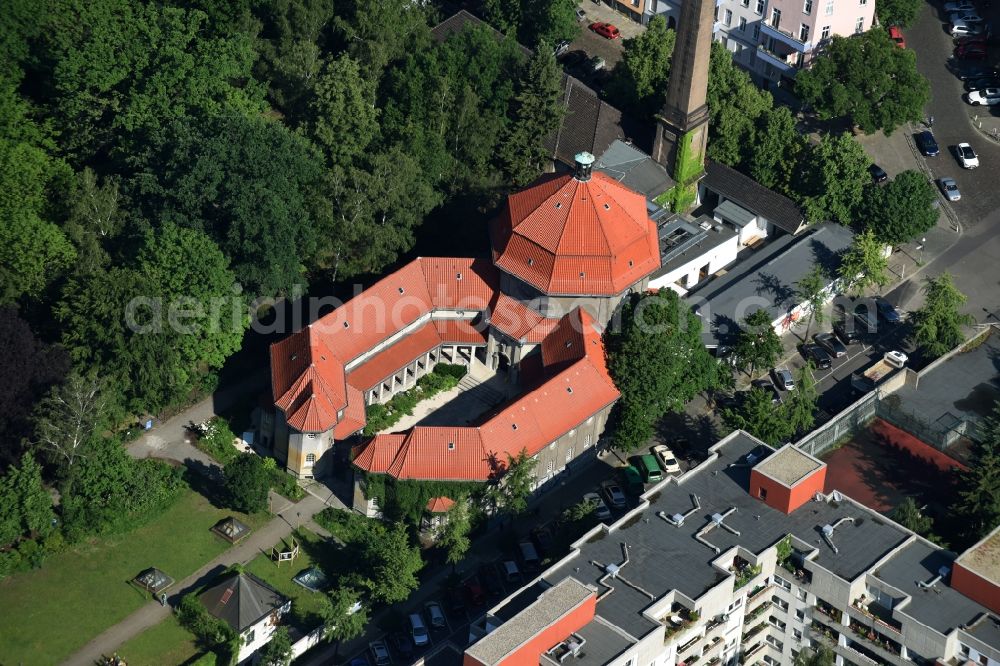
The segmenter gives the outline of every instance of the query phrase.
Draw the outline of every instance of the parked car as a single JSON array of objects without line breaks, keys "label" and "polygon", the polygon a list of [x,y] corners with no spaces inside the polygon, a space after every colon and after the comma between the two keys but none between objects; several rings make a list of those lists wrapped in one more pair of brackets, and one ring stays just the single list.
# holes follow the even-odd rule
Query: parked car
[{"label": "parked car", "polygon": [[553,49],[553,54],[558,57],[569,50],[570,42],[565,40],[564,40],[557,43]]},{"label": "parked car", "polygon": [[892,325],[898,324],[902,322],[902,317],[894,305],[892,305],[889,301],[882,297],[875,297],[874,300],[876,307],[877,317],[885,323]]},{"label": "parked car", "polygon": [[480,606],[484,604],[486,600],[486,595],[481,583],[476,576],[471,576],[464,582],[464,589],[467,600],[474,606]]},{"label": "parked car", "polygon": [[829,354],[823,348],[816,344],[807,344],[802,346],[802,355],[806,360],[810,361],[819,369],[828,369],[832,367],[832,360]]},{"label": "parked car", "polygon": [[827,332],[825,333],[818,333],[814,335],[814,341],[818,344],[834,358],[840,358],[847,355],[847,351],[846,346],[832,333]]},{"label": "parked car", "polygon": [[879,166],[875,164],[871,164],[868,169],[874,183],[879,184],[885,183],[888,179],[888,174]]},{"label": "parked car", "polygon": [[564,67],[569,68],[573,68],[578,66],[587,61],[588,57],[585,51],[579,50],[575,50],[564,54],[561,58],[561,61]]},{"label": "parked car", "polygon": [[429,633],[425,624],[419,613],[411,613],[409,616],[409,621],[412,639],[415,646],[420,647],[428,645],[430,641]]},{"label": "parked car", "polygon": [[541,526],[534,528],[531,532],[531,537],[539,552],[543,555],[551,555],[555,549],[555,539],[550,529],[545,526]]},{"label": "parked car", "polygon": [[889,26],[888,31],[890,38],[895,42],[898,47],[902,48],[906,48],[905,40],[900,28],[897,26]]},{"label": "parked car", "polygon": [[962,142],[956,146],[956,151],[959,161],[963,168],[970,169],[977,168],[979,165],[979,157],[969,143]]},{"label": "parked car", "polygon": [[863,306],[856,309],[854,315],[854,319],[862,333],[871,334],[876,332],[878,328],[878,320],[876,312],[870,312],[868,308]]},{"label": "parked car", "polygon": [[981,34],[984,32],[984,27],[980,24],[969,23],[962,21],[957,21],[952,24],[950,31],[953,38],[955,38]]},{"label": "parked car", "polygon": [[375,666],[387,666],[392,662],[388,647],[384,641],[380,640],[377,640],[369,643],[369,647]]},{"label": "parked car", "polygon": [[633,495],[640,495],[644,490],[644,485],[642,476],[635,466],[631,465],[627,465],[619,469],[620,474],[626,493]]},{"label": "parked car", "polygon": [[955,48],[954,53],[956,58],[967,60],[985,60],[988,54],[987,49],[985,44],[964,44]]},{"label": "parked car", "polygon": [[624,508],[626,505],[626,497],[620,486],[612,482],[606,482],[603,486],[604,494],[611,506],[615,508]]},{"label": "parked car", "polygon": [[971,91],[966,95],[967,102],[972,105],[995,105],[1000,103],[1000,87],[988,88]]},{"label": "parked car", "polygon": [[513,560],[506,560],[502,563],[503,573],[506,581],[512,583],[520,581],[521,577],[519,569]]},{"label": "parked car", "polygon": [[390,636],[390,642],[397,653],[405,658],[410,656],[413,652],[413,642],[405,633],[397,632]]},{"label": "parked car", "polygon": [[593,512],[595,517],[599,520],[610,520],[612,513],[600,495],[594,492],[584,494],[583,501],[588,502],[594,506]]},{"label": "parked car", "polygon": [[455,587],[448,590],[448,607],[450,612],[454,615],[459,615],[464,613],[466,608],[466,603],[464,591],[461,587]]},{"label": "parked car", "polygon": [[963,11],[953,12],[948,15],[950,23],[954,24],[960,22],[971,25],[974,24],[983,23],[983,18],[974,10],[965,10]]},{"label": "parked car", "polygon": [[596,73],[605,69],[606,63],[605,59],[599,56],[595,56],[589,60],[587,66],[588,71]]},{"label": "parked car", "polygon": [[658,460],[662,469],[665,473],[672,474],[678,473],[682,470],[677,460],[670,448],[662,444],[654,445],[650,450]]},{"label": "parked car", "polygon": [[949,2],[945,4],[943,9],[946,14],[950,14],[956,12],[975,10],[976,8],[974,4],[971,0],[959,0],[955,2]]},{"label": "parked car", "polygon": [[442,629],[447,628],[447,624],[444,613],[441,607],[437,602],[432,601],[425,604],[425,610],[429,624],[432,629]]},{"label": "parked car", "polygon": [[961,194],[956,182],[953,178],[947,177],[939,179],[939,185],[945,197],[951,202],[956,202],[961,200]]},{"label": "parked car", "polygon": [[846,320],[842,319],[834,323],[833,327],[833,331],[837,338],[845,345],[853,344],[859,342],[861,337],[853,324],[853,320]]},{"label": "parked car", "polygon": [[759,389],[770,395],[773,404],[780,404],[782,400],[780,393],[774,385],[769,381],[765,379],[756,379],[751,382],[752,387]]},{"label": "parked car", "polygon": [[359,657],[352,658],[350,662],[350,666],[370,666],[368,659],[362,656],[357,656]]},{"label": "parked car", "polygon": [[[997,76],[997,72],[991,67],[983,65],[971,65],[960,70],[957,74],[958,78],[963,81],[968,81],[972,79]],[[980,86],[983,87],[994,87],[992,86]]]},{"label": "parked car", "polygon": [[981,34],[971,35],[958,38],[955,41],[956,46],[962,46],[972,44],[987,45],[990,37],[984,33]]},{"label": "parked car", "polygon": [[939,147],[934,137],[933,133],[929,130],[925,130],[915,135],[915,140],[920,151],[924,156],[931,157],[939,155]]},{"label": "parked car", "polygon": [[771,371],[771,375],[774,381],[774,384],[779,388],[786,391],[793,390],[795,387],[794,379],[791,372],[787,368],[781,367],[779,368],[773,368]]},{"label": "parked car", "polygon": [[1000,76],[995,75],[994,75],[968,79],[964,82],[964,89],[968,92],[985,88],[996,88],[1000,87]]},{"label": "parked car", "polygon": [[482,583],[487,593],[491,597],[497,597],[503,595],[505,590],[501,582],[502,575],[498,568],[498,564],[488,563],[480,566],[477,570],[477,576]]},{"label": "parked car", "polygon": [[530,541],[525,540],[517,544],[522,564],[525,571],[535,571],[541,566],[541,558],[534,544]]},{"label": "parked car", "polygon": [[589,25],[590,30],[608,39],[617,39],[621,37],[619,29],[612,24],[604,22],[594,22]]}]

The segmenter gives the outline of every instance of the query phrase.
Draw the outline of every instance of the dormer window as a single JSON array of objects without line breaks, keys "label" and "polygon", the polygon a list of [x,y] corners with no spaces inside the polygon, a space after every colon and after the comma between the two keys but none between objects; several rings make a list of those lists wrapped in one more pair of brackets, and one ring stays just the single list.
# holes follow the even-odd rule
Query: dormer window
[{"label": "dormer window", "polygon": [[567,393],[572,394],[573,392],[573,388],[570,386],[569,385],[566,389]]},{"label": "dormer window", "polygon": [[534,261],[532,258],[528,258],[527,262],[528,266],[532,266],[534,265]]},{"label": "dormer window", "polygon": [[633,267],[634,263],[633,260],[629,260],[628,263],[628,265],[630,268]]},{"label": "dormer window", "polygon": [[604,209],[606,210],[610,210],[610,205],[606,203],[604,205]]},{"label": "dormer window", "polygon": [[557,209],[561,209],[562,205],[562,203],[561,202],[557,202],[555,205],[556,210]]},{"label": "dormer window", "polygon": [[585,274],[582,270],[579,274],[580,279],[585,277]]}]

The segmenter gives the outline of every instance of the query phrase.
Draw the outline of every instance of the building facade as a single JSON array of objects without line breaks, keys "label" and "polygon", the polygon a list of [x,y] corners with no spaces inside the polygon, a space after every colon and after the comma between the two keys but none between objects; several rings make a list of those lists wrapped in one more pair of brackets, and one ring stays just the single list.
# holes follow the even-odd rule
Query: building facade
[{"label": "building facade", "polygon": [[842,665],[1000,664],[1000,602],[996,593],[1000,573],[994,553],[1000,536],[995,533],[959,558],[828,487],[825,464],[790,445],[776,451],[742,432],[735,432],[713,447],[707,460],[680,477],[668,479],[645,494],[639,506],[612,525],[600,525],[573,545],[572,552],[491,611],[472,628],[473,639],[463,658],[466,666],[539,663],[554,666],[673,666],[683,664],[791,664],[803,650],[827,646]]},{"label": "building facade", "polygon": [[618,394],[606,366],[601,332],[626,294],[646,290],[649,276],[661,266],[657,230],[647,211],[645,198],[604,174],[592,171],[593,155],[581,153],[574,173],[546,175],[525,190],[512,194],[491,227],[492,259],[419,258],[373,285],[352,300],[271,348],[272,389],[276,408],[274,450],[291,474],[308,478],[322,472],[336,441],[355,437],[366,425],[365,409],[411,387],[441,362],[500,371],[524,390],[476,426],[414,427],[402,433],[380,434],[354,449],[354,467],[368,474],[386,474],[398,479],[486,481],[523,450],[535,458],[538,486],[595,446]]}]

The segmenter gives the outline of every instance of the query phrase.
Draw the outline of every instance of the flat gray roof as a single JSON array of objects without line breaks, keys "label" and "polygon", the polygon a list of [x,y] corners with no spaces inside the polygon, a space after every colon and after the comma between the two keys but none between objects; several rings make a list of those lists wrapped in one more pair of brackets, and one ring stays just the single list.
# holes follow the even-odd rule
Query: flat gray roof
[{"label": "flat gray roof", "polygon": [[703,288],[696,286],[685,299],[703,317],[703,338],[708,345],[730,344],[738,329],[740,321],[748,314],[760,308],[768,311],[773,321],[795,308],[799,303],[796,297],[796,283],[808,274],[815,264],[821,266],[828,275],[835,275],[840,263],[839,254],[851,245],[853,233],[844,226],[825,222],[795,236],[782,236],[734,266],[724,277],[707,282]]},{"label": "flat gray roof", "polygon": [[782,448],[767,458],[754,468],[758,471],[790,488],[799,480],[823,466],[824,464],[796,447],[790,445]]},{"label": "flat gray roof", "polygon": [[565,577],[550,588],[544,591],[527,607],[509,619],[492,632],[478,641],[467,650],[468,654],[484,664],[497,664],[538,633],[553,624],[593,595],[594,591],[571,577]]},{"label": "flat gray roof", "polygon": [[[562,663],[572,666],[603,666],[611,662],[629,648],[634,642],[599,618],[595,619],[576,632],[585,642],[578,655],[571,660]],[[557,665],[557,661],[549,657],[548,662]]]},{"label": "flat gray roof", "polygon": [[[746,458],[749,452],[761,457],[773,451],[745,433],[736,432],[717,451],[719,458],[684,479],[683,483],[667,482],[650,495],[650,507],[641,514],[622,522],[609,534],[600,533],[582,546],[577,557],[544,575],[544,579],[554,584],[570,576],[598,590],[598,597],[606,588],[598,582],[605,573],[591,562],[620,564],[623,560],[622,544],[627,544],[630,562],[621,568],[620,577],[660,598],[674,589],[695,600],[728,576],[710,564],[717,556],[714,551],[694,539],[694,535],[711,520],[711,515],[736,508],[725,520],[726,524],[741,533],[740,538],[724,530],[713,530],[705,538],[723,551],[738,545],[752,552],[761,552],[790,533],[819,550],[814,562],[847,580],[852,580],[907,539],[909,533],[853,502],[810,502],[789,516],[748,495],[750,468]],[[638,639],[657,625],[642,616],[642,611],[654,602],[631,587],[609,580],[615,591],[597,602],[597,615]],[[822,525],[831,524],[844,517],[854,517],[856,522],[839,527],[835,538],[840,553],[835,553],[821,537]],[[686,512],[693,507],[691,496],[696,494],[702,508],[687,518],[681,527],[675,527],[658,516],[659,512],[669,515]]]},{"label": "flat gray roof", "polygon": [[727,199],[714,208],[713,215],[719,215],[728,221],[741,227],[745,227],[757,218],[756,214],[747,210],[730,199]]},{"label": "flat gray roof", "polygon": [[907,385],[893,392],[901,398],[901,409],[917,417],[924,422],[937,425],[943,432],[963,421],[976,423],[984,416],[989,414],[1000,399],[1000,334],[992,327],[984,342],[971,350],[957,354],[935,367],[921,373],[919,381],[916,386]]},{"label": "flat gray roof", "polygon": [[968,634],[989,645],[994,646],[1000,646],[1000,621],[994,615],[989,615],[983,617],[974,625],[965,629]]},{"label": "flat gray roof", "polygon": [[[694,221],[677,215],[656,219],[661,256],[661,267],[651,275],[653,279],[666,274],[718,247],[737,236],[737,231],[714,220],[707,216],[702,216]],[[702,222],[711,226],[707,229],[701,227]]]},{"label": "flat gray roof", "polygon": [[920,541],[913,541],[874,572],[877,578],[911,596],[912,600],[896,612],[909,616],[945,635],[955,628],[972,622],[987,609],[945,584],[946,578],[927,589],[920,586],[919,582],[928,583],[940,574],[943,567],[950,570],[954,561],[954,554]]},{"label": "flat gray roof", "polygon": [[650,199],[658,196],[672,187],[674,183],[663,167],[649,156],[629,143],[615,139],[605,152],[596,159],[595,168]]}]

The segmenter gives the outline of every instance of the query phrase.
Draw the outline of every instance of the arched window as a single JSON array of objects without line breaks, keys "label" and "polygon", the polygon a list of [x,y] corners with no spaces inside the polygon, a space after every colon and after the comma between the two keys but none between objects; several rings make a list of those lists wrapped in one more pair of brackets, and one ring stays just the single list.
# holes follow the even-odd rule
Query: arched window
[{"label": "arched window", "polygon": [[310,453],[306,455],[306,464],[309,465],[313,465],[315,462],[316,457],[314,453]]}]

